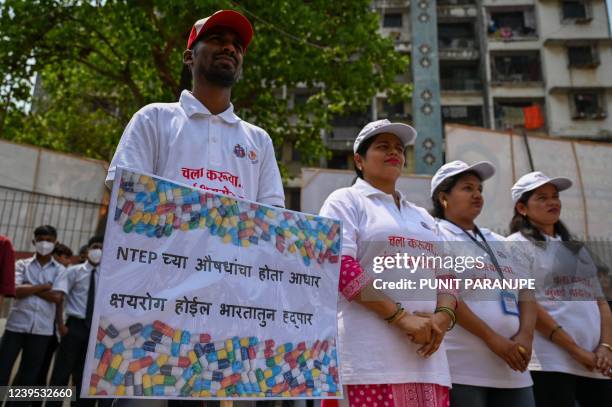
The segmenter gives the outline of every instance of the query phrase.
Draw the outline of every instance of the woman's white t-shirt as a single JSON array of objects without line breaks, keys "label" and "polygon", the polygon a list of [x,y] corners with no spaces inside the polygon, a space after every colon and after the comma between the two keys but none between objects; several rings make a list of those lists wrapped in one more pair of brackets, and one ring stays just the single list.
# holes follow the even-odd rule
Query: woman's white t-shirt
[{"label": "woman's white t-shirt", "polygon": [[[543,247],[536,246],[519,232],[509,235],[507,239],[516,242],[525,242],[519,246],[530,263],[529,271],[536,280],[536,298],[562,329],[571,336],[578,345],[587,350],[594,351],[599,343],[601,332],[600,328],[601,318],[599,309],[596,299],[604,297],[596,275],[596,266],[584,246],[576,255],[563,245],[560,237],[546,237]],[[596,371],[590,371],[574,359],[565,350],[551,342],[547,337],[536,331],[534,335],[533,356],[529,366],[529,370],[560,372],[586,377],[599,378],[607,378]]]},{"label": "woman's white t-shirt", "polygon": [[[453,383],[465,385],[499,388],[520,388],[532,386],[532,381],[529,372],[518,372],[511,369],[506,362],[490,350],[484,341],[457,324],[445,337],[446,349]],[[459,293],[466,305],[495,332],[508,339],[518,332],[520,325],[518,316],[504,312],[501,302],[501,290],[489,290],[485,293],[468,290],[463,290]],[[449,252],[456,256],[484,256],[485,252],[470,239],[461,228],[445,220],[438,220],[439,230],[446,239]],[[505,238],[486,229],[479,229],[496,256],[500,267],[506,278],[523,278],[524,274],[521,265],[514,261],[512,252],[505,243]],[[472,268],[456,274],[456,279],[499,279],[499,274],[493,269],[494,265],[485,259],[486,268]],[[476,235],[471,235],[479,241],[483,240]],[[518,291],[510,291],[518,298]]]},{"label": "woman's white t-shirt", "polygon": [[[343,223],[343,254],[357,259],[364,271],[376,279],[385,275],[372,273],[374,257],[394,254],[406,250],[426,251],[432,247],[432,242],[441,241],[434,219],[423,209],[401,198],[399,210],[392,196],[373,187],[359,178],[353,186],[334,191],[326,200],[319,213],[324,216],[340,219]],[[343,383],[349,384],[433,383],[449,387],[451,383],[444,344],[427,360],[416,353],[421,345],[414,344],[400,331],[360,304],[351,303],[341,296],[339,302],[338,311],[340,363]],[[404,290],[385,290],[386,294],[403,305],[407,311],[434,312],[437,300],[436,291]],[[433,270],[417,270],[417,276],[425,278],[435,278]],[[387,270],[382,273],[392,272],[407,273],[403,270]]]}]

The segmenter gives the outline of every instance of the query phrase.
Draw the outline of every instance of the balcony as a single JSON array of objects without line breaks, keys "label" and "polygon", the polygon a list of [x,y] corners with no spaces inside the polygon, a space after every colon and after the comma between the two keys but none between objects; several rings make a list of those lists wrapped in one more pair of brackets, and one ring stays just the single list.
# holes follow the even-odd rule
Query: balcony
[{"label": "balcony", "polygon": [[452,19],[477,18],[477,7],[474,0],[438,0],[437,5],[438,19]]},{"label": "balcony", "polygon": [[544,110],[544,101],[541,99],[494,99],[494,105],[495,127],[498,130],[504,130],[521,128],[529,130],[545,130],[546,126],[546,120]]},{"label": "balcony", "polygon": [[440,23],[438,26],[438,44],[440,59],[453,60],[477,60],[480,56],[478,42],[476,37],[474,24],[470,23]]},{"label": "balcony", "polygon": [[441,60],[478,60],[480,57],[480,53],[475,39],[461,38],[454,38],[449,41],[439,40],[438,44],[439,50],[439,56]]},{"label": "balcony", "polygon": [[336,150],[344,150],[351,149],[355,138],[363,126],[371,120],[371,113],[369,109],[367,111],[361,112],[351,113],[344,116],[336,116],[332,122],[332,130],[326,134],[325,143],[328,148]]},{"label": "balcony", "polygon": [[542,78],[540,58],[538,50],[520,53],[492,53],[491,58],[491,65],[492,85],[502,86],[509,85],[528,86],[533,84],[542,82]]},{"label": "balcony", "polygon": [[479,73],[480,71],[478,63],[456,63],[442,62],[440,65],[440,82],[441,90],[445,92],[479,92],[483,89],[482,80]]},{"label": "balcony", "polygon": [[489,9],[487,14],[488,24],[488,36],[490,40],[505,41],[528,41],[537,40],[538,37],[534,7],[504,7],[502,8],[493,8]]},{"label": "balcony", "polygon": [[372,4],[376,8],[380,9],[399,8],[409,8],[410,6],[410,0],[374,0]]},{"label": "balcony", "polygon": [[471,78],[441,78],[440,80],[441,90],[445,92],[449,91],[456,92],[478,92],[482,90],[482,79],[473,77]]},{"label": "balcony", "polygon": [[442,106],[442,118],[444,123],[451,123],[482,127],[484,125],[483,118],[483,110],[482,106]]}]

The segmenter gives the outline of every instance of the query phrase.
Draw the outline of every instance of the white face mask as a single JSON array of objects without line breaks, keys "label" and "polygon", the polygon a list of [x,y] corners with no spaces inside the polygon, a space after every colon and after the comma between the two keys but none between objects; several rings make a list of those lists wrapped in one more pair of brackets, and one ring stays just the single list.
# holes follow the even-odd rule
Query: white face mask
[{"label": "white face mask", "polygon": [[35,242],[35,244],[36,252],[42,256],[44,256],[48,255],[53,251],[55,247],[55,243],[46,241],[37,241],[39,242]]},{"label": "white face mask", "polygon": [[91,263],[95,265],[99,264],[102,256],[102,250],[100,249],[92,249],[88,251],[88,258]]}]

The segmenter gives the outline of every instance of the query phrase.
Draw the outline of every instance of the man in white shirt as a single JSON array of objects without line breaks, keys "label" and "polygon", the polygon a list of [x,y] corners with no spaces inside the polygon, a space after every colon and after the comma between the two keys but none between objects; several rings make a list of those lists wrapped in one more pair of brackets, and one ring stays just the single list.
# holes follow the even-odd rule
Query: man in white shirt
[{"label": "man in white shirt", "polygon": [[46,225],[35,228],[33,244],[36,248],[36,254],[31,258],[16,261],[15,270],[16,299],[11,308],[0,346],[0,386],[7,386],[13,366],[20,352],[22,353],[18,379],[14,385],[31,386],[36,385],[37,378],[50,340],[54,332],[54,325],[56,317],[56,304],[62,303],[63,295],[67,292],[66,269],[54,260],[52,255],[57,239],[57,231],[52,226]]},{"label": "man in white shirt", "polygon": [[105,184],[110,187],[115,177],[116,167],[120,166],[157,175],[201,189],[281,207],[284,207],[284,193],[271,139],[264,130],[242,120],[235,114],[231,99],[231,89],[241,74],[244,55],[253,35],[253,30],[249,21],[239,13],[229,10],[220,10],[208,17],[196,22],[192,30],[182,59],[192,72],[193,87],[191,92],[183,90],[178,103],[155,103],[146,106],[135,114],[125,129],[110,166]]},{"label": "man in white shirt", "polygon": [[[178,103],[156,103],[146,106],[135,114],[125,129],[109,168],[106,185],[111,187],[118,166],[149,173],[204,190],[224,194],[231,197],[242,198],[273,206],[284,207],[284,192],[271,138],[264,130],[241,119],[235,114],[231,99],[232,87],[241,75],[244,55],[253,36],[253,30],[249,21],[239,13],[229,10],[220,10],[208,17],[197,21],[192,28],[182,60],[191,70],[193,83],[192,91],[183,90]],[[138,405],[133,402],[120,401],[120,405]],[[146,400],[147,406],[152,405],[153,400]]]},{"label": "man in white shirt", "polygon": [[[59,324],[59,331],[62,338],[55,360],[62,363],[55,363],[51,377],[50,386],[67,386],[71,375],[77,390],[77,405],[95,405],[95,399],[80,399],[80,392],[91,323],[93,313],[95,294],[99,279],[99,264],[102,256],[103,238],[96,235],[88,241],[87,261],[69,268],[67,272],[67,279],[69,291],[65,301],[65,312],[68,317],[65,325]],[[51,406],[60,406],[62,402],[46,402]]]}]

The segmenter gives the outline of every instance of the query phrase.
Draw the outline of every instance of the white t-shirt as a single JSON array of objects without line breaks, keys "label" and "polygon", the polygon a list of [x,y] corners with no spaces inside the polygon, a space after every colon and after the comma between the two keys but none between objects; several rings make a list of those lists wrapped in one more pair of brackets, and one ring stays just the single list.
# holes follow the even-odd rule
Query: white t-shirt
[{"label": "white t-shirt", "polygon": [[[505,361],[490,350],[484,341],[457,324],[445,337],[447,354],[453,383],[467,385],[500,388],[521,388],[531,386],[532,381],[528,371],[523,373],[512,370]],[[486,294],[463,290],[461,294],[463,300],[470,309],[494,331],[504,337],[509,338],[518,332],[520,325],[518,316],[505,313],[501,304],[501,290],[488,290]],[[505,238],[481,227],[480,231],[496,256],[499,265],[506,278],[524,278],[525,272],[521,265],[514,261],[511,251],[504,243]],[[456,256],[484,256],[485,252],[480,248],[457,226],[445,220],[438,220],[440,231],[448,242],[447,249]],[[468,269],[461,273],[457,273],[456,278],[474,278],[499,279],[499,274],[493,268],[493,263],[485,259],[486,269]],[[478,236],[471,235],[479,241],[483,240]],[[518,297],[518,291],[509,291]]]},{"label": "white t-shirt", "polygon": [[[428,359],[423,358],[416,353],[420,345],[415,345],[395,327],[391,326],[373,312],[359,304],[350,302],[340,296],[338,316],[342,381],[347,384],[433,383],[450,387],[450,377],[444,344]],[[353,186],[337,190],[328,197],[320,211],[320,215],[340,219],[343,223],[343,245],[342,254],[351,256],[358,260],[365,273],[370,273],[375,278],[380,278],[381,274],[372,274],[374,257],[398,252],[397,242],[412,242],[425,248],[430,243],[440,240],[434,219],[423,209],[401,198],[401,211],[395,204],[393,197],[373,187],[359,178]],[[412,312],[418,311],[432,313],[436,308],[437,296],[436,291],[425,292],[417,290],[394,291],[385,293],[403,305],[406,310]],[[417,270],[418,276],[431,278],[435,273],[431,270]],[[392,247],[391,240],[396,246]]]},{"label": "white t-shirt", "polygon": [[155,103],[146,106],[135,114],[125,129],[110,166],[106,180],[107,187],[112,184],[117,166],[122,166],[134,170],[155,174],[187,185],[265,204],[284,207],[284,193],[271,139],[264,130],[240,119],[233,111],[233,105],[218,115],[212,115],[209,110],[188,91],[184,89],[178,103]]},{"label": "white t-shirt", "polygon": [[[506,239],[517,242],[524,242],[519,247],[529,261],[531,274],[536,280],[536,298],[554,319],[583,349],[594,351],[600,340],[600,328],[601,318],[599,308],[595,298],[603,297],[596,275],[596,267],[586,249],[582,248],[576,255],[562,245],[560,237],[552,238],[546,236],[545,247],[539,247],[533,244],[519,232],[511,235]],[[550,341],[547,337],[536,331],[533,346],[534,354],[529,366],[529,370],[560,372],[587,377],[606,378],[596,371],[590,372],[560,347]],[[583,294],[592,296],[591,300],[586,299]]]}]

